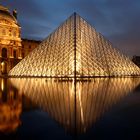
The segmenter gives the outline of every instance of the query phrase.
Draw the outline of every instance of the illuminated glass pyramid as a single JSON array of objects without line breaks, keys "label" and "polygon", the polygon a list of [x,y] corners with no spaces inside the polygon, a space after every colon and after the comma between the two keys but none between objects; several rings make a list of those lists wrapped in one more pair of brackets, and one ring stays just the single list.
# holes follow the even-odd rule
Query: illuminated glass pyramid
[{"label": "illuminated glass pyramid", "polygon": [[112,47],[112,44],[107,40],[99,33],[89,24],[85,20],[75,13],[71,16],[51,34],[36,48],[26,57],[12,69],[9,73],[10,76],[31,76],[54,77],[84,77],[107,76],[123,76],[140,75],[140,69],[128,58],[119,52],[119,51]]}]

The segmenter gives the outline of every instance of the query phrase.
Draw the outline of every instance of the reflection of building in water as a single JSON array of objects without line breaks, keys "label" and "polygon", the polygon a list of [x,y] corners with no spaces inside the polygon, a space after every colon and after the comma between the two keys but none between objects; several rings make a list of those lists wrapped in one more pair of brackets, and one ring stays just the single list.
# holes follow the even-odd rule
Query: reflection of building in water
[{"label": "reflection of building in water", "polygon": [[12,86],[11,85],[7,79],[0,79],[0,132],[7,133],[8,133],[12,132],[16,130],[20,124],[20,115],[22,110],[22,106],[21,95],[19,95],[17,89]]},{"label": "reflection of building in water", "polygon": [[[140,83],[140,81],[137,79],[128,78],[124,79],[109,79],[105,78],[107,79],[92,79],[91,81],[87,82],[77,82],[75,88],[73,82],[59,82],[54,80],[40,79],[11,79],[12,83],[19,89],[20,93],[24,93],[24,95],[30,99],[41,108],[49,114],[53,118],[63,126],[69,131],[73,133],[77,132],[78,133],[82,133],[84,132],[94,124],[104,113],[105,112],[115,104],[122,99]],[[76,89],[76,94],[75,92]]]}]

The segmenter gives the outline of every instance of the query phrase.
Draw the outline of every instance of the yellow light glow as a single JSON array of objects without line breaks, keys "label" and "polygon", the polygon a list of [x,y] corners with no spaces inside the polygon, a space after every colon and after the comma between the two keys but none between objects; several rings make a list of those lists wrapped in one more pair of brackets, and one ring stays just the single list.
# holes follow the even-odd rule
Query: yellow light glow
[{"label": "yellow light glow", "polygon": [[[40,46],[35,49],[25,58],[12,69],[9,74],[11,76],[26,76],[59,77],[75,77],[73,76],[82,77],[86,77],[118,76],[133,76],[140,75],[140,70],[131,60],[114,48],[110,42],[104,38],[104,36],[99,33],[89,24],[82,18],[79,15],[75,14],[69,18],[54,32],[47,37],[40,45]],[[76,61],[76,66],[74,65]]]},{"label": "yellow light glow", "polygon": [[114,105],[121,100],[127,95],[131,93],[140,83],[140,79],[138,78],[91,78],[91,81],[81,82],[67,81],[63,81],[53,78],[48,79],[46,78],[21,78],[23,79],[18,78],[14,78],[10,80],[14,86],[18,89],[19,93],[24,93],[24,96],[28,98],[33,103],[43,110],[47,112],[50,116],[58,122],[68,130],[73,131],[76,125],[76,132],[80,133],[84,132],[100,119],[104,113]]},{"label": "yellow light glow", "polygon": [[1,89],[3,92],[5,87],[4,86],[4,79],[1,79]]}]

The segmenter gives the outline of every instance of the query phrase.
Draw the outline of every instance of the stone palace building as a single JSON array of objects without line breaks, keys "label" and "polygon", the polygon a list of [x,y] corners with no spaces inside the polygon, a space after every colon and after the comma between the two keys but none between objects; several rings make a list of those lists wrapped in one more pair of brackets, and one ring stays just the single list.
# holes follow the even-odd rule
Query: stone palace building
[{"label": "stone palace building", "polygon": [[8,73],[11,68],[12,68],[22,59],[30,52],[36,47],[37,47],[40,42],[40,41],[31,40],[25,39],[21,39],[21,28],[19,24],[18,25],[17,16],[17,12],[15,9],[12,14],[10,13],[9,9],[1,5],[0,6],[0,75],[4,75]]}]

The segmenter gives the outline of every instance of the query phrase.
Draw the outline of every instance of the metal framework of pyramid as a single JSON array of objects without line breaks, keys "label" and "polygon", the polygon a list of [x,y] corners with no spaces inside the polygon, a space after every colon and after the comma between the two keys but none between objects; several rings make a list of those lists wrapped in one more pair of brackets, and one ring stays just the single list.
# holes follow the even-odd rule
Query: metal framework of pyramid
[{"label": "metal framework of pyramid", "polygon": [[140,75],[140,69],[127,57],[118,51],[117,49],[113,48],[111,43],[107,40],[82,18],[78,14],[74,13],[61,25],[51,34],[36,48],[26,57],[12,69],[9,73],[10,76],[28,76],[51,77],[86,77],[107,76],[129,76]]}]

